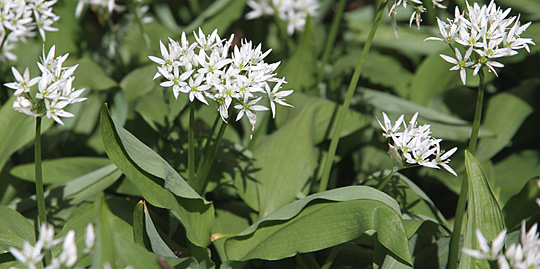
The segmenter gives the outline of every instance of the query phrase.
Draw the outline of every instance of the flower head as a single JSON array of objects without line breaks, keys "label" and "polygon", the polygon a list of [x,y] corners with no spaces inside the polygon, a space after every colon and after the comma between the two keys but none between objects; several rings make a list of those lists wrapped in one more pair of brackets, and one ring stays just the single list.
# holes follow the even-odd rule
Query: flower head
[{"label": "flower head", "polygon": [[[61,56],[55,57],[55,46],[52,46],[46,57],[43,49],[43,56],[37,64],[42,73],[41,76],[30,79],[28,67],[22,75],[14,68],[11,69],[17,82],[3,84],[7,87],[16,90],[14,94],[16,98],[12,107],[17,111],[35,117],[40,117],[44,115],[48,118],[53,118],[57,123],[64,124],[60,117],[73,117],[73,114],[64,110],[71,104],[81,102],[87,99],[79,96],[83,93],[84,89],[75,90],[72,85],[75,78],[73,75],[77,66],[67,67],[63,67],[63,62],[67,59],[68,54]],[[31,94],[31,87],[37,84],[38,90],[33,98]]]},{"label": "flower head", "polygon": [[320,4],[318,0],[292,0],[288,1],[272,0],[250,0],[246,3],[252,10],[245,15],[245,18],[249,20],[255,19],[264,16],[273,16],[276,12],[279,18],[286,23],[287,33],[292,36],[295,32],[303,29],[305,25],[308,16],[313,17],[317,16],[317,11]]},{"label": "flower head", "polygon": [[[410,165],[418,165],[430,168],[438,168],[442,167],[449,172],[456,176],[455,172],[448,164],[450,161],[449,157],[458,149],[456,147],[445,153],[440,150],[440,143],[443,139],[438,139],[431,137],[430,125],[425,125],[417,126],[417,121],[418,113],[415,113],[407,125],[404,119],[404,115],[402,115],[393,123],[383,111],[383,115],[384,125],[378,118],[377,121],[383,131],[383,136],[389,140],[389,153],[396,166],[400,168]],[[404,131],[399,131],[403,125]]]},{"label": "flower head", "polygon": [[238,112],[237,120],[246,115],[251,125],[255,126],[257,112],[270,109],[259,102],[264,98],[268,98],[273,118],[276,112],[275,105],[292,106],[284,101],[286,97],[292,94],[293,90],[280,91],[282,85],[286,83],[284,78],[276,78],[275,72],[280,63],[266,63],[264,60],[271,50],[263,51],[261,45],[254,46],[251,41],[241,40],[241,46],[235,46],[229,54],[234,35],[227,39],[222,39],[215,30],[210,35],[206,35],[200,28],[197,32],[193,32],[196,42],[191,44],[187,41],[186,34],[182,33],[180,42],[170,39],[168,46],[160,42],[160,50],[163,57],[149,56],[150,60],[158,64],[158,70],[154,78],[164,77],[166,81],[159,84],[164,87],[172,87],[175,98],[179,98],[181,92],[188,95],[188,99],[192,102],[196,99],[205,104],[209,105],[209,101],[215,101],[222,120],[227,122],[230,113],[229,109],[234,108]]},{"label": "flower head", "polygon": [[[531,38],[522,38],[521,34],[530,26],[530,22],[523,25],[519,22],[520,15],[511,17],[507,17],[510,12],[510,8],[503,10],[492,1],[487,5],[480,6],[477,2],[471,5],[467,1],[467,11],[461,12],[457,6],[453,19],[448,19],[447,23],[438,18],[439,32],[439,37],[431,37],[424,40],[435,40],[444,42],[453,46],[454,44],[456,58],[440,54],[442,58],[450,63],[455,64],[450,70],[459,70],[461,79],[464,85],[466,81],[465,69],[474,69],[473,75],[475,76],[482,68],[487,67],[488,71],[497,75],[496,68],[503,68],[503,64],[494,60],[498,58],[512,56],[518,54],[517,50],[524,49],[530,53],[529,45],[535,45]],[[465,51],[464,57],[461,57],[463,51]]]}]

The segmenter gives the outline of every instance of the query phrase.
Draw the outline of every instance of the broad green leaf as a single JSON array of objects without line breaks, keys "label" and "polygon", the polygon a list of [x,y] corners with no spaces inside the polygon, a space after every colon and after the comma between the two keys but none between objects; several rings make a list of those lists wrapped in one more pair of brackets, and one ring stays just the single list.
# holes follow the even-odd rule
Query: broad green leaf
[{"label": "broad green leaf", "polygon": [[[159,268],[159,260],[157,256],[147,251],[147,250],[122,236],[117,233],[115,227],[114,216],[111,212],[102,194],[96,199],[96,216],[97,220],[96,235],[96,241],[91,269],[92,268],[102,268],[103,264],[109,263],[114,268],[124,268],[131,265],[134,268]],[[176,262],[181,262],[186,259],[183,259]]]},{"label": "broad green leaf", "polygon": [[411,265],[412,260],[398,205],[392,198],[381,192],[369,187],[361,186],[351,186],[312,195],[289,204],[260,220],[239,234],[226,240],[225,245],[227,255],[230,260],[238,260],[243,261],[253,259],[280,259],[293,256],[298,253],[309,252],[326,248],[357,238],[365,232],[373,230],[377,232],[378,241],[399,258]]},{"label": "broad green leaf", "polygon": [[[213,206],[203,199],[194,191],[189,186],[171,166],[157,154],[124,129],[117,127],[109,115],[107,107],[103,106],[101,117],[101,128],[104,146],[109,157],[139,190],[144,198],[154,206],[169,209],[174,216],[180,221],[185,228],[188,239],[198,246],[205,246],[210,243],[211,225],[214,215]],[[158,177],[165,181],[165,188],[156,183]]]},{"label": "broad green leaf", "polygon": [[498,200],[500,205],[505,207],[508,200],[515,195],[518,194],[531,178],[538,177],[540,170],[540,153],[536,150],[531,149],[523,151],[517,152],[496,163],[494,167],[494,172],[495,178],[493,188],[494,193],[498,196]]},{"label": "broad green leaf", "polygon": [[172,258],[176,258],[176,256],[163,240],[159,234],[153,222],[146,206],[146,204],[143,204],[144,210],[144,215],[146,232],[149,238],[152,250],[155,254],[166,257]]},{"label": "broad green leaf", "polygon": [[155,91],[151,91],[149,94],[145,95],[144,99],[137,103],[135,109],[152,128],[154,130],[157,132],[161,129],[157,126],[165,126],[167,116],[169,112],[169,106],[163,99],[163,94],[160,89]]},{"label": "broad green leaf", "polygon": [[0,254],[4,253],[9,251],[9,247],[14,247],[22,250],[22,247],[25,240],[31,243],[35,242],[34,228],[32,224],[26,219],[16,211],[12,209],[5,206],[0,206]]},{"label": "broad green leaf", "polygon": [[[465,152],[465,162],[467,174],[468,186],[468,196],[467,219],[463,244],[463,248],[475,249],[479,249],[478,242],[476,235],[476,230],[479,229],[488,241],[492,240],[505,228],[503,216],[500,208],[492,192],[482,167],[476,158],[467,150]],[[473,258],[467,255],[462,255],[459,268],[475,268],[478,266],[483,267],[487,266],[487,261]]]},{"label": "broad green leaf", "polygon": [[521,126],[524,121],[533,111],[531,106],[521,99],[513,95],[506,93],[500,93],[490,99],[488,104],[483,123],[483,127],[487,128],[496,133],[497,136],[480,139],[476,155],[479,160],[482,161],[489,160],[510,143],[512,138]]},{"label": "broad green leaf", "polygon": [[[412,236],[418,227],[425,221],[431,221],[440,225],[450,230],[449,225],[442,214],[424,191],[411,180],[402,174],[396,173],[385,188],[385,192],[396,199],[402,210],[404,219],[420,220],[420,222],[415,225],[419,225],[411,233],[407,232],[408,236]],[[379,185],[382,180],[386,178],[390,171],[386,171],[377,173],[371,176],[366,183],[374,187]]]},{"label": "broad green leaf", "polygon": [[521,224],[522,220],[529,218],[533,214],[538,213],[538,205],[535,200],[540,196],[540,189],[538,186],[538,179],[535,175],[535,178],[530,179],[525,185],[521,191],[510,199],[506,204],[503,209],[503,213],[505,218],[505,223],[507,227],[511,230]]},{"label": "broad green leaf", "polygon": [[[70,157],[66,158],[62,158],[50,160],[46,160],[42,162],[43,176],[43,184],[53,184],[64,183],[68,181],[84,175],[111,164],[110,160],[106,158],[96,157]],[[24,180],[34,182],[35,170],[34,162],[29,164],[20,165],[11,169],[10,174]]]},{"label": "broad green leaf", "polygon": [[144,230],[145,212],[144,214],[145,202],[142,200],[137,203],[137,204],[134,210],[133,215],[133,234],[134,242],[143,247],[145,246],[144,239]]},{"label": "broad green leaf", "polygon": [[130,103],[139,97],[143,96],[152,90],[156,87],[156,82],[151,79],[157,71],[157,64],[150,64],[134,70],[125,76],[120,83],[120,86],[125,93],[127,101]]},{"label": "broad green leaf", "polygon": [[[216,209],[216,216],[213,225],[212,231],[214,237],[217,233],[218,236],[226,235],[225,236],[239,233],[250,226],[250,217],[249,215],[250,211],[249,207],[245,204],[240,202],[233,202],[226,204],[221,205],[226,209]],[[225,240],[215,240],[213,244],[221,260],[223,261],[227,260],[224,246]]]},{"label": "broad green leaf", "polygon": [[117,86],[117,82],[110,78],[97,63],[88,58],[83,58],[75,62],[80,65],[77,67],[75,75],[76,75],[77,79],[73,81],[73,86],[78,89],[79,88],[89,88],[97,91],[102,90],[106,90]]},{"label": "broad green leaf", "polygon": [[[291,202],[302,190],[308,180],[313,174],[318,164],[318,150],[315,146],[332,135],[335,130],[333,116],[339,107],[335,103],[324,99],[307,96],[296,92],[288,101],[296,107],[279,116],[281,120],[276,120],[279,129],[266,138],[262,139],[258,147],[253,150],[253,155],[256,161],[254,165],[254,169],[260,169],[254,175],[258,193],[251,196],[259,196],[259,212],[261,217],[266,215]],[[344,120],[344,127],[340,135],[345,136],[355,131],[370,125],[372,120],[354,111],[349,111]],[[247,187],[251,187],[248,182]]]},{"label": "broad green leaf", "polygon": [[[0,110],[0,126],[4,126],[0,130],[0,170],[2,169],[12,154],[33,140],[35,136],[35,118],[15,111],[12,106],[15,97],[10,97]],[[52,125],[53,121],[45,118],[42,121],[42,133],[45,133],[48,128]]]},{"label": "broad green leaf", "polygon": [[[65,208],[69,209],[69,205],[76,205],[90,198],[94,198],[96,194],[103,191],[112,185],[121,176],[121,172],[112,163],[106,166],[95,170],[58,186],[50,189],[45,192],[45,199],[50,200],[52,204],[55,204],[51,207],[58,211]],[[32,196],[21,201],[17,204],[17,210],[22,211],[32,208],[35,208],[35,195]]]},{"label": "broad green leaf", "polygon": [[285,77],[288,83],[282,85],[283,89],[290,89],[313,95],[317,92],[314,92],[315,88],[313,87],[316,81],[316,76],[317,68],[316,57],[313,45],[314,41],[314,28],[313,23],[310,17],[308,17],[297,47],[292,55],[277,71],[280,77]]},{"label": "broad green leaf", "polygon": [[[433,53],[425,59],[416,71],[409,90],[409,96],[410,100],[424,106],[428,106],[433,97],[447,90],[454,83],[459,79],[459,73],[448,70],[451,68],[450,64],[442,59],[439,55],[439,53]],[[449,49],[443,51],[443,54],[452,55]],[[441,42],[426,41],[426,43],[432,44]]]}]

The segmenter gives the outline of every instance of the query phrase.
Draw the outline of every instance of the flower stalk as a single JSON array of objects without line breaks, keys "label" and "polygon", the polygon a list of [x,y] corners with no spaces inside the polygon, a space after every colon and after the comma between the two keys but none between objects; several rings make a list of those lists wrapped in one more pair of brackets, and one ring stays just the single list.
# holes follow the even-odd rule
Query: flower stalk
[{"label": "flower stalk", "polygon": [[42,173],[41,150],[41,124],[42,120],[41,117],[36,117],[35,142],[35,171],[36,193],[36,197],[38,212],[38,227],[47,222],[47,216],[45,203],[43,181]]},{"label": "flower stalk", "polygon": [[190,103],[190,107],[188,138],[188,180],[190,184],[192,187],[196,186],[195,167],[195,152],[194,122],[195,106],[193,102]]},{"label": "flower stalk", "polygon": [[340,0],[338,6],[336,13],[331,26],[330,32],[328,36],[325,48],[321,60],[321,65],[318,76],[318,81],[321,82],[324,73],[324,69],[328,61],[330,53],[333,49],[334,45],[337,35],[339,27],[343,14],[345,8],[346,0]]},{"label": "flower stalk", "polygon": [[321,192],[326,191],[328,183],[331,169],[337,148],[339,141],[340,135],[343,125],[343,120],[349,109],[351,101],[358,83],[363,67],[365,61],[372,45],[375,34],[380,23],[386,7],[386,2],[381,0],[377,9],[377,12],[367,40],[365,44],[360,58],[348,88],[347,94],[342,107],[338,112],[335,128],[329,148],[327,157],[325,162],[321,179],[318,191]]},{"label": "flower stalk", "polygon": [[211,149],[208,154],[207,158],[204,158],[204,162],[201,168],[197,172],[197,177],[195,190],[199,193],[203,195],[205,194],[206,187],[208,182],[208,175],[215,159],[216,155],[221,143],[223,136],[228,125],[228,123],[221,123],[218,133],[214,142],[212,145]]}]

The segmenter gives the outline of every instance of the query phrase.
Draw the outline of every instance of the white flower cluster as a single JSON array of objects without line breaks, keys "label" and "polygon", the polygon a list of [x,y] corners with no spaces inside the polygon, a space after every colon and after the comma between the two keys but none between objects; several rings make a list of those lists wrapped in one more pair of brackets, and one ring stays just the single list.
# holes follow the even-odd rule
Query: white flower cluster
[{"label": "white flower cluster", "polygon": [[[85,89],[76,90],[71,86],[75,78],[73,74],[78,65],[70,67],[62,67],[63,63],[67,58],[69,53],[55,58],[55,46],[52,46],[47,56],[45,56],[45,50],[43,50],[43,56],[40,63],[37,64],[43,75],[31,79],[28,67],[25,70],[22,76],[17,69],[12,66],[12,70],[14,77],[18,81],[4,84],[7,87],[15,90],[14,95],[16,98],[13,104],[13,108],[17,111],[35,117],[40,117],[44,115],[48,118],[52,118],[60,124],[64,124],[60,117],[73,117],[73,114],[64,110],[70,104],[84,101],[87,99],[79,97]],[[31,95],[31,87],[37,84],[38,88],[34,99]]]},{"label": "white flower cluster", "polygon": [[320,4],[318,0],[251,0],[246,3],[252,10],[244,16],[249,20],[258,18],[266,15],[273,16],[277,12],[278,17],[287,24],[287,32],[289,35],[293,35],[295,31],[301,31],[304,27],[307,17],[315,17]]},{"label": "white flower cluster", "polygon": [[[188,94],[191,102],[196,99],[203,103],[208,105],[207,97],[217,103],[221,118],[226,122],[229,117],[229,109],[232,103],[237,103],[233,107],[238,110],[237,121],[241,119],[244,115],[248,118],[253,130],[256,122],[256,111],[270,110],[268,107],[258,104],[264,96],[268,97],[273,117],[275,117],[275,103],[286,106],[292,106],[284,102],[284,98],[291,94],[294,90],[279,91],[285,80],[276,78],[274,73],[280,62],[269,64],[264,62],[264,59],[271,51],[261,52],[261,44],[254,48],[251,43],[243,39],[241,47],[235,46],[229,58],[229,51],[233,39],[233,35],[227,40],[222,40],[218,35],[216,29],[212,34],[207,36],[199,28],[199,33],[194,33],[196,42],[191,44],[187,41],[186,34],[182,33],[180,43],[169,38],[168,48],[160,41],[161,54],[163,58],[148,56],[151,60],[160,65],[154,79],[162,76],[167,80],[159,84],[164,87],[172,87],[173,93],[176,99],[182,93]],[[268,82],[276,82],[275,86],[271,88]]]},{"label": "white flower cluster", "polygon": [[43,40],[45,40],[45,31],[57,31],[57,28],[52,27],[53,23],[59,20],[60,17],[54,14],[52,6],[58,1],[54,0],[46,1],[44,0],[2,0],[0,3],[0,60],[5,61],[6,59],[14,61],[18,58],[11,52],[15,47],[17,42],[26,42],[27,38],[37,35],[34,30],[37,28]]},{"label": "white flower cluster", "polygon": [[[489,71],[497,75],[495,67],[500,68],[505,67],[502,63],[492,60],[494,59],[518,54],[517,50],[524,49],[530,52],[529,45],[535,45],[531,38],[520,38],[521,34],[530,26],[531,22],[521,25],[518,16],[506,18],[512,9],[501,10],[492,0],[489,5],[484,5],[480,7],[477,3],[470,5],[467,1],[467,12],[460,13],[459,8],[456,7],[454,20],[448,19],[446,23],[438,18],[438,24],[440,32],[438,37],[430,37],[425,40],[436,40],[444,42],[450,45],[455,52],[455,58],[445,55],[440,55],[445,61],[456,65],[449,70],[459,70],[461,79],[464,85],[466,82],[466,68],[474,69],[473,75],[476,76],[480,69],[487,66]],[[456,43],[461,46],[461,50],[453,46]]]},{"label": "white flower cluster", "polygon": [[76,12],[75,14],[76,18],[79,18],[85,5],[88,5],[96,7],[101,13],[106,12],[108,12],[108,14],[112,14],[115,11],[123,11],[124,7],[116,4],[115,0],[79,0],[79,1],[76,8]]},{"label": "white flower cluster", "polygon": [[[440,169],[440,166],[457,177],[455,172],[448,164],[450,161],[449,157],[457,150],[457,146],[447,152],[441,151],[440,146],[441,139],[437,139],[430,136],[430,125],[424,125],[417,127],[416,120],[419,113],[415,113],[408,126],[404,119],[404,115],[401,115],[393,125],[387,115],[383,112],[384,125],[377,119],[380,126],[384,131],[383,136],[391,140],[393,144],[389,143],[389,152],[392,158],[401,166],[410,165],[420,165],[426,167]],[[399,131],[402,125],[404,126],[404,132]]]},{"label": "white flower cluster", "polygon": [[492,242],[490,246],[480,230],[476,230],[476,236],[479,244],[480,250],[478,250],[463,248],[462,251],[465,254],[479,259],[483,259],[493,261],[497,261],[499,268],[504,269],[516,268],[517,269],[540,268],[540,239],[537,230],[537,224],[532,225],[528,232],[526,230],[526,224],[524,220],[522,223],[521,230],[520,243],[510,245],[503,254],[502,250],[505,244],[506,234],[506,229],[501,232]]},{"label": "white flower cluster", "polygon": [[[62,251],[59,256],[53,257],[49,265],[44,268],[49,269],[71,268],[76,264],[78,257],[77,247],[75,243],[75,232],[71,229],[64,238],[60,238],[54,239],[54,227],[43,222],[40,229],[39,239],[33,247],[28,241],[24,241],[22,250],[12,247],[9,248],[9,250],[19,263],[30,269],[35,269],[44,257],[43,251],[50,251],[55,246],[62,243]],[[93,226],[88,223],[85,233],[85,248],[82,253],[87,254],[91,252],[94,246],[95,236]]]},{"label": "white flower cluster", "polygon": [[[397,15],[396,7],[401,6],[406,9],[410,3],[414,10],[410,18],[409,23],[410,28],[415,20],[418,30],[422,21],[421,14],[426,12],[428,10],[424,6],[422,1],[418,0],[394,0],[392,6],[389,7],[389,14],[392,18],[392,22],[394,25],[394,32],[397,32],[394,17],[396,13]],[[444,9],[447,7],[441,4],[442,0],[432,0],[433,6],[439,8]]]}]

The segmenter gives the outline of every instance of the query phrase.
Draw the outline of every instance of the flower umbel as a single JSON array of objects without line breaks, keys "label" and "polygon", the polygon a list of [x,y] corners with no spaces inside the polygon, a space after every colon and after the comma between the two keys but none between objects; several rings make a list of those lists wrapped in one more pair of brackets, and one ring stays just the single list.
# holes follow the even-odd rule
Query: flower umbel
[{"label": "flower umbel", "polygon": [[[207,105],[212,100],[216,102],[221,118],[226,122],[229,117],[231,107],[238,111],[237,121],[245,115],[254,129],[257,111],[271,110],[274,118],[276,112],[275,105],[292,106],[284,101],[286,97],[292,94],[293,90],[287,90],[281,91],[281,86],[286,82],[284,78],[276,78],[274,73],[280,62],[268,64],[263,60],[271,51],[262,52],[261,45],[254,47],[250,41],[242,40],[241,46],[235,46],[233,52],[229,54],[234,35],[224,41],[218,34],[216,30],[209,35],[205,35],[200,28],[198,32],[194,32],[196,42],[191,44],[187,41],[186,34],[182,33],[180,42],[170,39],[167,46],[160,41],[161,58],[154,56],[149,56],[150,60],[158,64],[158,70],[153,79],[163,77],[167,80],[159,84],[164,87],[172,87],[175,98],[179,97],[181,92],[187,94],[191,103],[196,100]],[[270,108],[261,104],[262,98],[268,98]]]},{"label": "flower umbel", "polygon": [[[450,70],[459,70],[461,79],[464,85],[466,81],[465,69],[474,69],[473,75],[476,76],[481,68],[487,67],[489,72],[492,72],[497,75],[495,68],[501,68],[505,66],[493,59],[511,56],[518,54],[517,50],[524,49],[530,53],[529,45],[535,45],[531,38],[522,38],[521,34],[530,26],[531,22],[521,25],[519,20],[520,16],[507,17],[510,12],[510,8],[503,10],[492,1],[487,5],[480,6],[476,3],[470,5],[467,1],[467,11],[461,12],[457,6],[455,10],[454,19],[447,19],[446,22],[438,19],[439,31],[439,37],[430,37],[424,40],[435,40],[444,42],[450,45],[455,52],[456,58],[441,54],[442,58],[450,63],[455,64]],[[466,54],[461,58],[463,50]]]},{"label": "flower umbel", "polygon": [[246,3],[252,10],[245,15],[245,18],[249,20],[255,19],[264,16],[273,16],[277,12],[278,17],[287,24],[287,33],[292,36],[294,32],[303,30],[307,17],[315,17],[320,4],[318,0],[292,0],[288,1],[274,0],[250,0]]},{"label": "flower umbel", "polygon": [[[4,84],[4,86],[15,90],[13,108],[17,111],[35,117],[40,117],[45,116],[53,119],[60,124],[65,125],[59,117],[75,117],[72,113],[63,110],[71,104],[81,102],[87,99],[81,96],[85,89],[76,90],[71,86],[75,78],[73,74],[78,65],[70,67],[63,67],[63,62],[67,59],[68,54],[61,56],[55,57],[55,46],[52,46],[47,56],[45,56],[45,51],[43,51],[43,56],[37,64],[42,73],[40,77],[31,78],[27,67],[22,75],[18,72],[16,68],[12,67],[13,76],[18,81]],[[37,91],[33,97],[31,87],[37,84]]]},{"label": "flower umbel", "polygon": [[[454,170],[448,165],[450,161],[449,157],[457,150],[457,146],[445,153],[440,150],[440,143],[443,139],[437,139],[430,136],[430,125],[417,126],[416,120],[418,116],[418,112],[414,114],[408,125],[406,123],[402,114],[393,124],[384,111],[383,113],[384,125],[377,119],[380,126],[384,131],[383,136],[389,140],[389,153],[398,168],[416,165],[438,169],[443,168],[452,174],[457,176]],[[404,131],[399,131],[403,125]]]}]

